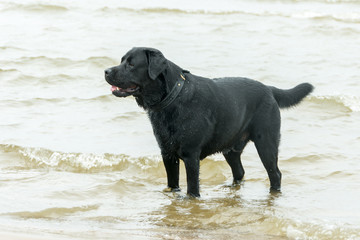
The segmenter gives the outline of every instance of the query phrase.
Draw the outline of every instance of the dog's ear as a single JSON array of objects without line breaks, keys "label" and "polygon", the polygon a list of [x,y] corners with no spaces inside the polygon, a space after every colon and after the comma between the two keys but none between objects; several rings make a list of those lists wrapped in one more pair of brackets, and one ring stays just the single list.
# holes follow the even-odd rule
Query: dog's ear
[{"label": "dog's ear", "polygon": [[145,51],[147,56],[148,62],[148,73],[151,79],[154,80],[166,69],[167,65],[167,61],[163,54],[158,50],[154,49],[148,49],[146,50]]}]

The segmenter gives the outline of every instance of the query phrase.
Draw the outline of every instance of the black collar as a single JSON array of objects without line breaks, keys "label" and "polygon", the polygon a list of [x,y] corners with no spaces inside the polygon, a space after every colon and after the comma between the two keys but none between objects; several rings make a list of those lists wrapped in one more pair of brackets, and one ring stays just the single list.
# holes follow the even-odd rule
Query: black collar
[{"label": "black collar", "polygon": [[[176,99],[183,87],[185,83],[185,77],[183,73],[180,73],[179,77],[174,86],[168,95],[160,102],[156,104],[151,106],[151,110],[158,111],[165,109],[168,106]],[[188,71],[183,71],[186,72]]]}]

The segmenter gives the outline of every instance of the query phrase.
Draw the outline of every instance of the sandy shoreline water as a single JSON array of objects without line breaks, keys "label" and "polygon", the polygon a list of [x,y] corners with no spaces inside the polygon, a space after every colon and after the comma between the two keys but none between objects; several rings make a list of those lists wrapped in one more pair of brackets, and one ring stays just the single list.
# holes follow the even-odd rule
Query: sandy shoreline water
[{"label": "sandy shoreline water", "polygon": [[[200,239],[215,240],[224,240],[236,238],[241,238],[249,240],[276,240],[289,239],[276,236],[269,236],[259,235],[252,233],[233,233],[217,231],[197,231],[166,229],[159,229],[155,231],[150,230],[142,230],[129,230],[115,236],[108,236],[106,235],[86,238],[89,239],[112,239],[135,240],[160,240],[171,239],[194,240]],[[4,232],[0,232],[0,239],[13,240],[44,240],[81,239],[73,236],[47,235],[42,234],[24,233]]]},{"label": "sandy shoreline water", "polygon": [[24,233],[6,232],[2,231],[1,233],[0,231],[0,239],[7,240],[50,240],[52,239],[57,240],[64,239],[57,236],[43,236],[43,234],[28,234]]}]

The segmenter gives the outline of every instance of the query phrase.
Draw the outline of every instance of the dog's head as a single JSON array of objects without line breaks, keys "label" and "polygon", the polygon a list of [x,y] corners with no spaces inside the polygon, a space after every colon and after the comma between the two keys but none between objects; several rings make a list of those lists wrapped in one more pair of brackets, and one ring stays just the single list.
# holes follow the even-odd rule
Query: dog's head
[{"label": "dog's head", "polygon": [[159,50],[151,48],[133,48],[122,57],[120,65],[109,68],[105,70],[105,78],[108,83],[113,86],[111,88],[112,94],[118,97],[126,97],[132,95],[136,96],[141,94],[142,89],[146,88],[149,84],[153,83],[156,78],[166,69],[167,65],[167,60]]}]

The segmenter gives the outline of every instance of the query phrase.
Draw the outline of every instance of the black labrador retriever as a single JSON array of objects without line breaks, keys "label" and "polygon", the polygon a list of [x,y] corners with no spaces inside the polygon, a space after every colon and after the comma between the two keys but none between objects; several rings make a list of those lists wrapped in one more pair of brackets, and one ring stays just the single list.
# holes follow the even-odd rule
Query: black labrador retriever
[{"label": "black labrador retriever", "polygon": [[298,103],[314,89],[310,83],[303,83],[289,90],[282,90],[271,86],[267,86],[257,81],[245,78],[233,77],[210,79],[194,75],[166,59],[159,50],[151,48],[133,48],[122,57],[121,64],[105,70],[105,79],[111,86],[112,94],[118,97],[134,96],[139,106],[145,109],[150,119],[157,141],[159,145],[166,170],[169,190],[174,191],[179,191],[179,158],[184,161],[187,179],[187,195],[194,197],[199,197],[199,164],[201,160],[210,155],[221,151],[232,170],[234,184],[238,184],[243,179],[244,171],[240,158],[243,149],[250,140],[254,142],[262,162],[267,171],[271,186],[271,190],[280,191],[281,179],[281,173],[278,167],[278,149],[280,138],[280,108],[290,107]]}]

